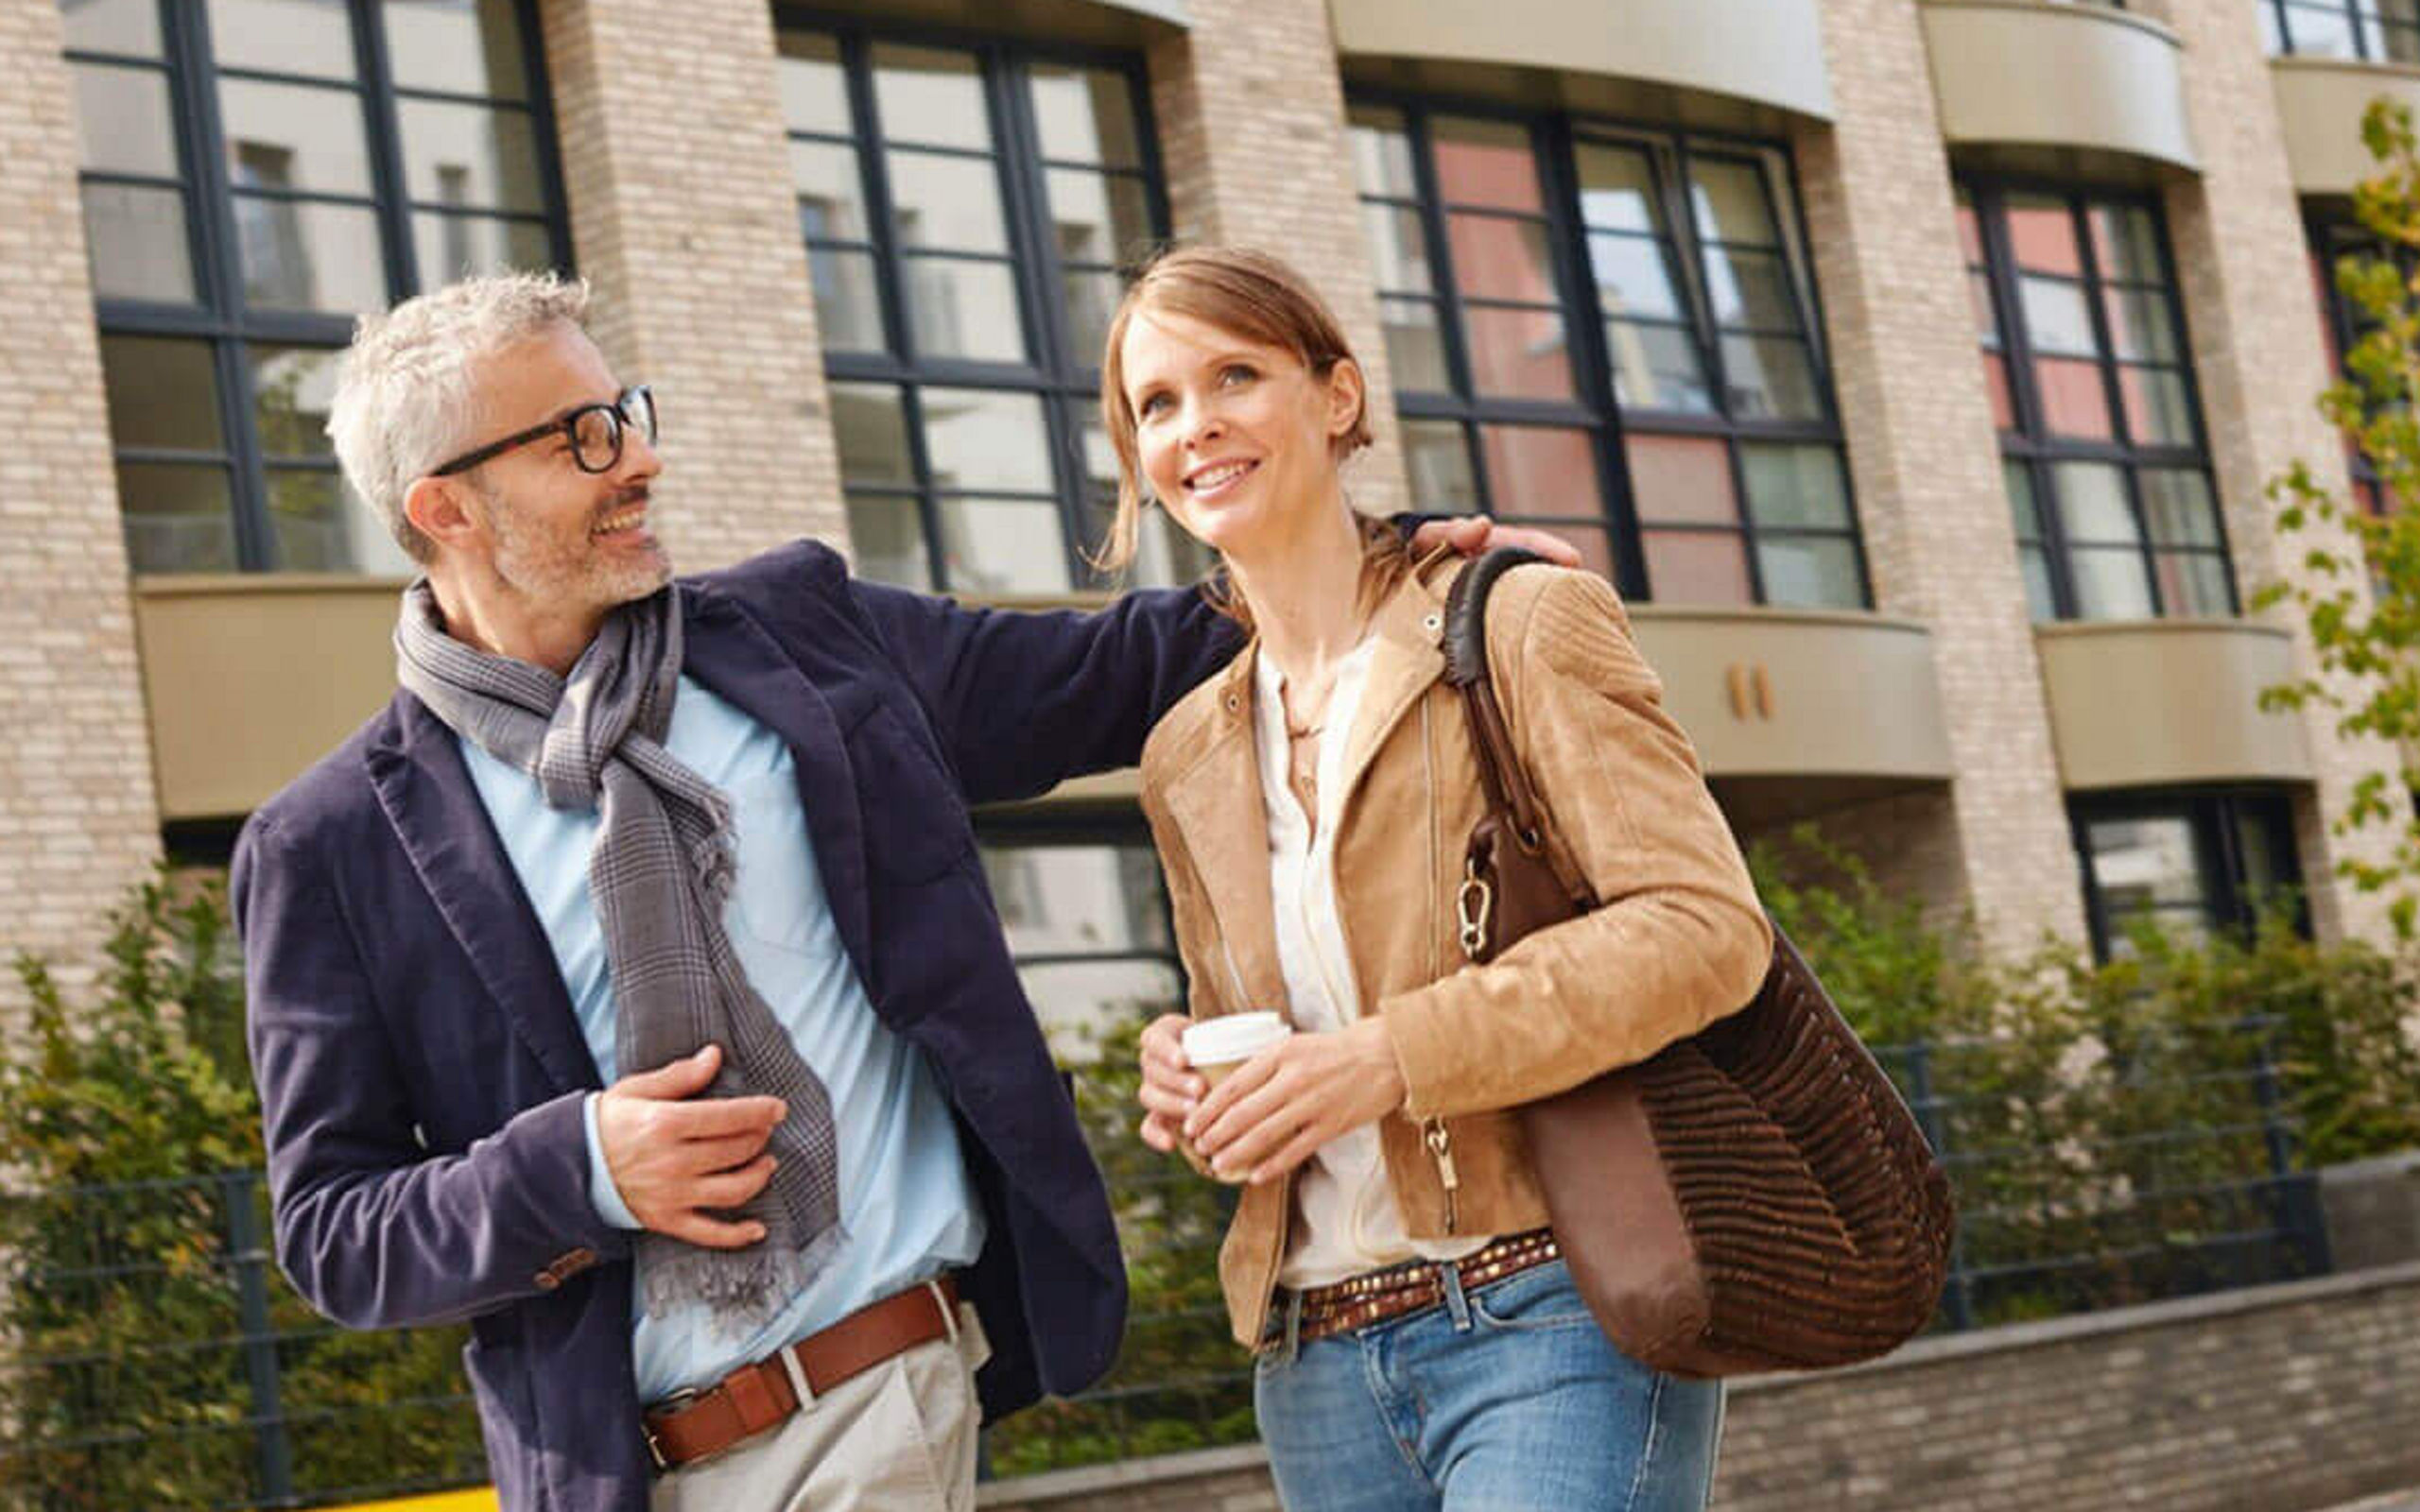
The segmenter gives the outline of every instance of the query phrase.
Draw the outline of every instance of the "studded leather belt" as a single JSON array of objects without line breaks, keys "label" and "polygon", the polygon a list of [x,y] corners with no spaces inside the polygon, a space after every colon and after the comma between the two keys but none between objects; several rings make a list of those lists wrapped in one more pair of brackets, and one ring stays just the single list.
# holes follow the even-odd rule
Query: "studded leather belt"
[{"label": "studded leather belt", "polygon": [[[1444,1272],[1456,1272],[1464,1293],[1560,1258],[1560,1250],[1550,1228],[1539,1228],[1496,1239],[1479,1250],[1457,1262],[1414,1261],[1298,1293],[1301,1311],[1296,1341],[1306,1343],[1442,1304],[1445,1296]],[[1264,1349],[1283,1340],[1283,1314],[1281,1309]]]}]

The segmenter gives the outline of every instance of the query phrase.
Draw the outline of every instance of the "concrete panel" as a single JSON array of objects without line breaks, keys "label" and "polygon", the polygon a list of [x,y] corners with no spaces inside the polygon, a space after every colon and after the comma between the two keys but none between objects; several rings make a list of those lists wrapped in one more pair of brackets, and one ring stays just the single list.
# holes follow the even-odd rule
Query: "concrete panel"
[{"label": "concrete panel", "polygon": [[2290,713],[2263,713],[2257,702],[2261,689],[2285,682],[2292,674],[2290,637],[2283,629],[2234,621],[2170,620],[2038,626],[2035,637],[2064,783],[2071,791],[2217,782],[2309,782],[2314,770],[2303,722]]},{"label": "concrete panel", "polygon": [[1818,7],[1810,0],[1633,0],[1616,9],[1592,0],[1497,0],[1488,5],[1406,3],[1402,0],[1329,0],[1339,55],[1490,64],[1634,79],[1735,97],[1812,118],[1830,119],[1833,105],[1824,68]]},{"label": "concrete panel", "polygon": [[2420,68],[2315,57],[2273,58],[2270,64],[2294,188],[2303,196],[2343,196],[2378,169],[2361,140],[2360,121],[2372,100],[2386,94],[2420,111]]},{"label": "concrete panel", "polygon": [[2191,171],[2198,165],[2183,96],[2182,51],[2172,31],[2145,17],[2099,6],[2039,0],[1927,0],[1920,8],[1945,137],[1948,143],[2078,149],[2088,154],[2112,154]]}]

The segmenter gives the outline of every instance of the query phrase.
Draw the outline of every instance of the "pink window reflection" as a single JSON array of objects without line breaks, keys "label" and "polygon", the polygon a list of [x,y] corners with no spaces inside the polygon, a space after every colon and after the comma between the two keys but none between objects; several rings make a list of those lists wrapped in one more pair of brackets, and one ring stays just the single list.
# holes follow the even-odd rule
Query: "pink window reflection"
[{"label": "pink window reflection", "polygon": [[1741,537],[1734,534],[1651,532],[1642,535],[1651,595],[1656,602],[1671,604],[1747,604],[1752,595]]},{"label": "pink window reflection", "polygon": [[1563,319],[1557,311],[1467,306],[1464,323],[1475,387],[1482,395],[1547,399],[1569,398],[1573,390],[1573,377]]},{"label": "pink window reflection", "polygon": [[1586,431],[1553,427],[1489,425],[1481,430],[1480,446],[1495,512],[1510,515],[1544,515],[1599,521],[1605,516],[1590,437]]},{"label": "pink window reflection", "polygon": [[1626,438],[1626,449],[1636,512],[1642,521],[1737,525],[1738,518],[1727,447],[1717,438],[1633,433]]},{"label": "pink window reflection", "polygon": [[1987,352],[1982,359],[1996,427],[2003,431],[2014,430],[2016,426],[2006,359]]},{"label": "pink window reflection", "polygon": [[1535,164],[1527,130],[1508,123],[1440,117],[1432,121],[1433,154],[1441,196],[1450,203],[1537,212],[1543,208]]},{"label": "pink window reflection", "polygon": [[1960,203],[1956,212],[1960,237],[1968,264],[1979,266],[1985,262],[1985,253],[1979,215],[1970,203]]},{"label": "pink window reflection", "polygon": [[1447,237],[1457,285],[1466,295],[1543,304],[1555,302],[1558,297],[1550,270],[1545,232],[1538,223],[1501,216],[1457,214],[1449,217]]},{"label": "pink window reflection", "polygon": [[2114,436],[2101,373],[2096,363],[2083,359],[2039,358],[2033,366],[2047,427],[2055,435],[2088,439],[2110,439]]},{"label": "pink window reflection", "polygon": [[2080,276],[2083,272],[2071,213],[2063,202],[2030,202],[2012,198],[2008,204],[2007,218],[2013,252],[2019,266],[2031,271]]},{"label": "pink window reflection", "polygon": [[1548,533],[1565,541],[1581,553],[1582,568],[1611,580],[1616,576],[1607,531],[1600,528],[1569,527],[1548,527]]}]

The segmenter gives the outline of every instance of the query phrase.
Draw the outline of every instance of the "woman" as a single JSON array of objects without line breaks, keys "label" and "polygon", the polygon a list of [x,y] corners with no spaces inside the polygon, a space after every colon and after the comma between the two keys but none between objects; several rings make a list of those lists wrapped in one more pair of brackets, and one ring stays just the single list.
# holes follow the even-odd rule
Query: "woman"
[{"label": "woman", "polygon": [[1441,680],[1443,606],[1460,562],[1414,562],[1391,530],[1350,509],[1340,468],[1371,438],[1362,376],[1332,316],[1297,275],[1266,255],[1206,248],[1167,253],[1140,274],[1115,317],[1104,365],[1102,408],[1122,472],[1109,561],[1130,557],[1146,493],[1224,559],[1223,602],[1255,635],[1235,664],[1171,710],[1146,747],[1142,798],[1167,873],[1196,1018],[1275,1008],[1300,1032],[1246,1062],[1210,1091],[1184,1060],[1178,1015],[1155,1022],[1144,1037],[1143,1138],[1245,1186],[1219,1264],[1236,1339],[1258,1351],[1254,1400],[1279,1492],[1292,1512],[1413,1508],[1693,1508],[1705,1503],[1719,1433],[1720,1387],[1662,1376],[1620,1355],[1594,1324],[1556,1252],[1513,1108],[1655,1051],[1749,1000],[1769,960],[1770,936],[1737,849],[1607,584],[1575,570],[1524,567],[1497,583],[1486,616],[1492,667],[1514,736],[1564,850],[1603,906],[1522,941],[1484,968],[1464,966],[1452,905],[1464,842],[1484,803],[1460,700]]}]

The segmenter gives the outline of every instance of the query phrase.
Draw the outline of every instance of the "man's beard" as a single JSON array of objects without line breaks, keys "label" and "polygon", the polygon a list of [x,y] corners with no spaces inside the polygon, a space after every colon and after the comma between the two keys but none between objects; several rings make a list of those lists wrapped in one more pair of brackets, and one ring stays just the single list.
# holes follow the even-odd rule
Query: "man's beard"
[{"label": "man's beard", "polygon": [[[526,600],[560,608],[577,605],[602,610],[645,597],[662,588],[672,573],[660,545],[653,558],[619,562],[603,554],[588,528],[569,539],[536,528],[500,494],[475,484],[472,490],[479,499],[495,549],[490,568],[497,577]],[[609,502],[589,514],[590,524],[631,505],[648,501],[649,490],[642,486],[618,490]]]}]

